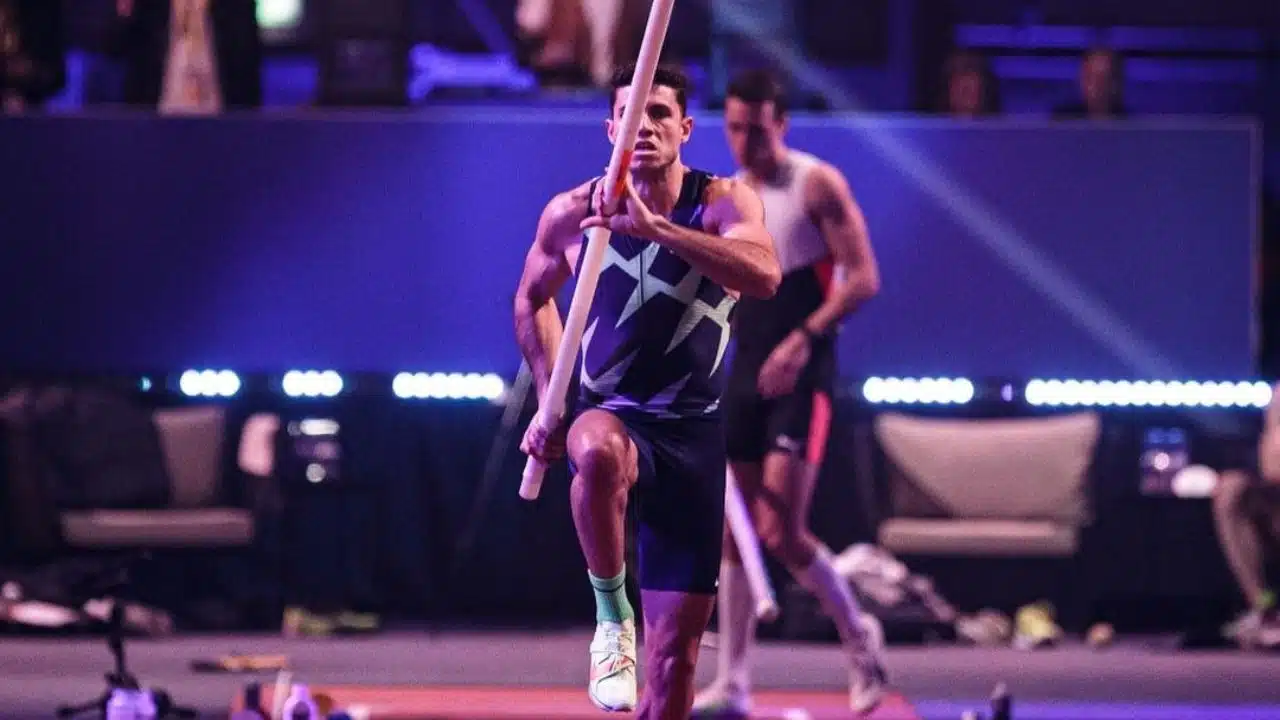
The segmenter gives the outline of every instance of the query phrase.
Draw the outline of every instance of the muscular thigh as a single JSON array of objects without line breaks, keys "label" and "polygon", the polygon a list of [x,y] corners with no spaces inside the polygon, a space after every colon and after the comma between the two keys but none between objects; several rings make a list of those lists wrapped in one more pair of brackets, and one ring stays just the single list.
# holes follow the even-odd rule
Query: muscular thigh
[{"label": "muscular thigh", "polygon": [[790,395],[775,400],[769,416],[769,435],[772,440],[763,461],[756,486],[743,492],[749,494],[753,508],[765,522],[803,525],[808,513],[816,472],[825,449],[830,404],[825,395],[805,386]]},{"label": "muscular thigh", "polygon": [[767,418],[768,451],[794,455],[798,460],[816,465],[821,464],[825,451],[829,431],[831,411],[830,394],[824,390],[808,384],[802,384],[793,392],[771,402]]},{"label": "muscular thigh", "polygon": [[632,432],[621,418],[610,411],[594,408],[583,411],[571,424],[567,439],[567,448],[571,472],[577,474],[582,466],[591,461],[594,454],[603,454],[616,460],[618,469],[628,487],[636,483],[647,458],[638,445]]}]

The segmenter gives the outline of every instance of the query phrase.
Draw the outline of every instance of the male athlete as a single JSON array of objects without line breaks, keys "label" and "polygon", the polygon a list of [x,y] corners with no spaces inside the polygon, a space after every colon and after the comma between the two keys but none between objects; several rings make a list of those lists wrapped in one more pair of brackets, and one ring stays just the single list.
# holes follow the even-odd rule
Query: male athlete
[{"label": "male athlete", "polygon": [[[645,618],[646,691],[637,713],[642,718],[679,720],[687,717],[693,700],[693,676],[699,641],[714,604],[723,535],[725,442],[720,401],[727,377],[724,359],[731,332],[731,313],[739,296],[772,297],[781,277],[759,199],[746,184],[689,168],[681,162],[681,147],[690,137],[693,121],[687,114],[687,79],[676,70],[661,68],[646,103],[633,158],[626,201],[610,215],[602,215],[599,179],[555,196],[543,211],[516,295],[515,324],[521,350],[532,371],[540,401],[544,398],[563,327],[553,297],[578,265],[586,228],[607,227],[613,232],[582,341],[581,387],[575,419],[545,424],[536,417],[523,438],[522,451],[547,463],[568,454],[573,475],[571,509],[597,603],[597,627],[590,648],[589,698],[602,710],[628,711],[636,708],[635,619],[624,588],[624,516],[630,491],[634,488],[638,519],[639,579]],[[633,67],[615,76],[608,138],[614,143],[624,108],[628,102]]]},{"label": "male athlete", "polygon": [[[728,455],[734,475],[764,548],[789,568],[799,583],[814,593],[837,627],[850,663],[850,708],[867,712],[878,704],[885,683],[879,634],[868,631],[846,582],[832,567],[830,552],[806,527],[816,469],[823,455],[830,418],[830,395],[836,371],[833,335],[840,320],[877,293],[880,279],[863,217],[841,172],[813,156],[788,148],[783,139],[787,126],[785,96],[778,82],[766,72],[751,71],[736,77],[729,87],[724,114],[726,138],[741,170],[737,176],[757,191],[764,205],[766,227],[773,238],[783,277],[775,296],[764,299],[743,298],[735,319],[736,350],[725,399]],[[698,696],[694,706],[701,714],[744,715],[750,710],[748,650],[755,637],[755,616],[746,577],[734,543],[727,541],[719,588],[719,662],[716,680]]]}]

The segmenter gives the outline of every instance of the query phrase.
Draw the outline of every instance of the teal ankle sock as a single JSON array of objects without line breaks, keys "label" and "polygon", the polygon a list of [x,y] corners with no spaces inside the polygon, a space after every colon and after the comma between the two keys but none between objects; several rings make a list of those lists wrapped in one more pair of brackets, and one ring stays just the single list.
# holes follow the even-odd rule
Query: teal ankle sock
[{"label": "teal ankle sock", "polygon": [[626,573],[625,568],[616,577],[604,579],[599,578],[588,572],[589,577],[595,596],[597,608],[597,622],[608,622],[621,623],[625,620],[634,620],[634,612],[627,597],[625,583]]}]

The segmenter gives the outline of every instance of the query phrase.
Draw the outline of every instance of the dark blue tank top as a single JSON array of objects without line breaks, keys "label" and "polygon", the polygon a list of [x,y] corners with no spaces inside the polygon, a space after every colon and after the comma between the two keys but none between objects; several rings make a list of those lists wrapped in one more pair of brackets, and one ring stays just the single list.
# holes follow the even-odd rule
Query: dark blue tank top
[{"label": "dark blue tank top", "polygon": [[[671,251],[649,240],[612,234],[582,340],[579,406],[640,413],[661,418],[716,417],[726,381],[726,351],[729,346],[735,298]],[[692,168],[686,174],[670,220],[679,225],[701,231],[704,193],[712,175]]]}]

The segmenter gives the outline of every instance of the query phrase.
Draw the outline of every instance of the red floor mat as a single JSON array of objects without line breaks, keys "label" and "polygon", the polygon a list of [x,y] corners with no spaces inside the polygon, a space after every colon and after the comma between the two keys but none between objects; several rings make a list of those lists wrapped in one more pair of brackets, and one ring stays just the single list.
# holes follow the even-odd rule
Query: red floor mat
[{"label": "red floor mat", "polygon": [[[370,720],[571,720],[580,718],[631,717],[631,714],[603,713],[589,703],[584,689],[461,686],[456,687],[365,686],[315,686],[312,692],[330,697],[338,708],[364,708]],[[764,720],[846,720],[853,717],[847,707],[847,694],[840,692],[766,691],[759,691],[755,697],[757,710],[752,717]],[[891,693],[866,720],[921,720],[908,701],[899,694]],[[270,707],[271,686],[263,687],[264,706]],[[233,700],[232,711],[238,709],[240,698]]]}]

